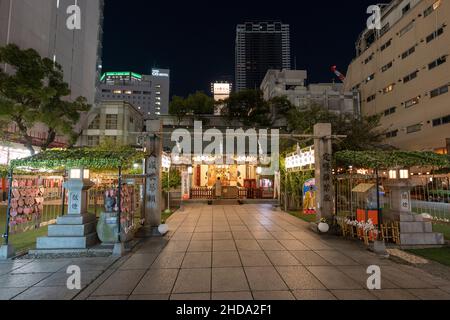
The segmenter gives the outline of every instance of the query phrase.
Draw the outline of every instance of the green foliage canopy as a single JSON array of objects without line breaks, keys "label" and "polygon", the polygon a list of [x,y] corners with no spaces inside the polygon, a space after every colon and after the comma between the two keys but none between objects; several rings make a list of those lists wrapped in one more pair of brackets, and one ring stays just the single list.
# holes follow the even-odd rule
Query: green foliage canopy
[{"label": "green foliage canopy", "polygon": [[67,100],[71,93],[68,84],[64,82],[62,67],[48,58],[42,58],[34,49],[21,50],[17,45],[11,44],[0,48],[0,63],[6,63],[13,72],[7,73],[0,69],[0,120],[15,123],[19,131],[26,148],[33,154],[35,153],[33,146],[33,140],[28,131],[38,123],[42,123],[48,127],[47,138],[40,146],[44,151],[55,141],[57,134],[65,135],[69,138],[71,143],[75,142],[79,134],[73,130],[80,118],[80,114],[91,109],[85,98],[79,97],[73,101]]},{"label": "green foliage canopy", "polygon": [[341,151],[334,154],[334,158],[338,166],[351,166],[361,168],[376,168],[383,169],[422,166],[445,167],[450,167],[450,157],[447,155],[442,155],[431,152],[401,151]]},{"label": "green foliage canopy", "polygon": [[114,170],[120,167],[129,168],[136,162],[142,160],[145,156],[143,152],[134,149],[130,147],[124,147],[118,150],[107,150],[87,148],[59,149],[50,149],[30,157],[18,160],[14,160],[10,163],[13,168],[20,167],[24,167],[36,169],[46,169],[51,170],[63,168],[87,168],[95,170]]}]

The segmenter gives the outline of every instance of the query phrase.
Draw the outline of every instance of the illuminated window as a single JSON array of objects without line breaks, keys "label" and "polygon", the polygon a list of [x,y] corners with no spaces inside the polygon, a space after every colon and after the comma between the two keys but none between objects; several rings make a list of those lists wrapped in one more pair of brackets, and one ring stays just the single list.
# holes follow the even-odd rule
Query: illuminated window
[{"label": "illuminated window", "polygon": [[132,91],[128,90],[123,92],[126,94],[129,95],[133,94],[132,93]]},{"label": "illuminated window", "polygon": [[405,108],[408,108],[418,104],[420,101],[420,96],[416,97],[405,102],[404,105],[405,103]]},{"label": "illuminated window", "polygon": [[392,92],[394,88],[394,84],[392,84],[387,87],[383,89],[384,94],[386,94]]},{"label": "illuminated window", "polygon": [[114,90],[113,93],[116,94],[122,94],[122,91],[120,90]]},{"label": "illuminated window", "polygon": [[439,0],[434,3],[434,4],[427,8],[424,12],[424,17],[426,17],[433,13],[434,11],[438,9],[441,4],[441,0]]}]

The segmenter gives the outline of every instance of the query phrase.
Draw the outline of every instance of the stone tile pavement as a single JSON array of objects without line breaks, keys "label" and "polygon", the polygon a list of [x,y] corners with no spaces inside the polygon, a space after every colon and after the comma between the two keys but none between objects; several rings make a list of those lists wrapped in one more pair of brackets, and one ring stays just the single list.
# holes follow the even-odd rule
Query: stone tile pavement
[{"label": "stone tile pavement", "polygon": [[[74,260],[32,261],[14,261],[0,264],[0,299],[17,299],[162,300],[295,300],[377,300],[450,299],[450,283],[413,267],[398,264],[390,260],[381,258],[366,250],[360,244],[332,237],[322,237],[309,231],[307,223],[280,211],[273,211],[271,206],[260,205],[222,206],[191,205],[173,215],[169,221],[171,231],[166,237],[148,239],[139,244],[129,255],[117,260],[110,258],[86,258]],[[82,291],[70,291],[64,286],[67,279],[65,268],[72,264],[79,264],[82,271]],[[368,276],[365,271],[369,265],[380,265],[382,273],[382,291],[367,291],[366,283]]]}]

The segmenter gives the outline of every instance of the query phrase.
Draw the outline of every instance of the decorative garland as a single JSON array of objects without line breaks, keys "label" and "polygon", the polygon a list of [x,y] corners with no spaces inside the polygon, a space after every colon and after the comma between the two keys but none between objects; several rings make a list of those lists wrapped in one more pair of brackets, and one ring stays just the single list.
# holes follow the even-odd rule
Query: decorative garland
[{"label": "decorative garland", "polygon": [[141,160],[145,157],[144,153],[133,148],[129,147],[111,151],[86,148],[62,149],[51,149],[27,158],[11,161],[11,167],[16,168],[21,167],[52,170],[64,168],[87,168],[95,170],[111,170],[116,169],[121,166],[125,169],[130,167],[137,161]]},{"label": "decorative garland", "polygon": [[445,168],[450,167],[450,156],[446,155],[442,155],[431,152],[407,151],[342,151],[335,153],[334,158],[338,166],[351,166],[361,168],[373,168],[384,169],[401,167],[430,166]]}]

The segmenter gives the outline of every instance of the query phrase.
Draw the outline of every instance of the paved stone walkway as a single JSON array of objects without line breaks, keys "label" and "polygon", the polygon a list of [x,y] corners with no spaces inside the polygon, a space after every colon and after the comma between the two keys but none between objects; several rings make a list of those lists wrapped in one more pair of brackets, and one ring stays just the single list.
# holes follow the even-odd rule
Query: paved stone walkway
[{"label": "paved stone walkway", "polygon": [[[273,211],[271,206],[257,205],[231,206],[214,206],[192,205],[173,215],[169,222],[172,231],[165,237],[149,239],[137,246],[132,253],[118,260],[111,258],[89,258],[54,260],[37,260],[0,263],[0,299],[119,299],[164,300],[171,299],[218,300],[330,299],[450,299],[450,282],[434,277],[419,269],[398,264],[370,253],[359,244],[334,237],[321,237],[308,230],[308,224],[280,211]],[[66,287],[67,276],[66,271],[68,265],[79,265],[82,271],[82,291],[69,291]],[[382,271],[382,291],[369,291],[366,287],[367,275],[366,270],[369,265],[379,265]]]},{"label": "paved stone walkway", "polygon": [[[271,206],[257,205],[231,206],[207,206],[197,205],[186,207],[184,211],[174,214],[168,223],[172,231],[167,237],[160,239],[150,239],[138,246],[133,253],[114,267],[109,274],[93,284],[76,298],[81,299],[127,299],[162,300],[172,299],[217,300],[330,299],[450,299],[450,282],[435,277],[415,268],[395,263],[372,254],[356,243],[332,237],[324,238],[309,231],[307,223],[280,211],[273,211]],[[368,291],[366,285],[368,276],[365,271],[369,265],[379,265],[382,271],[382,291]]]}]

